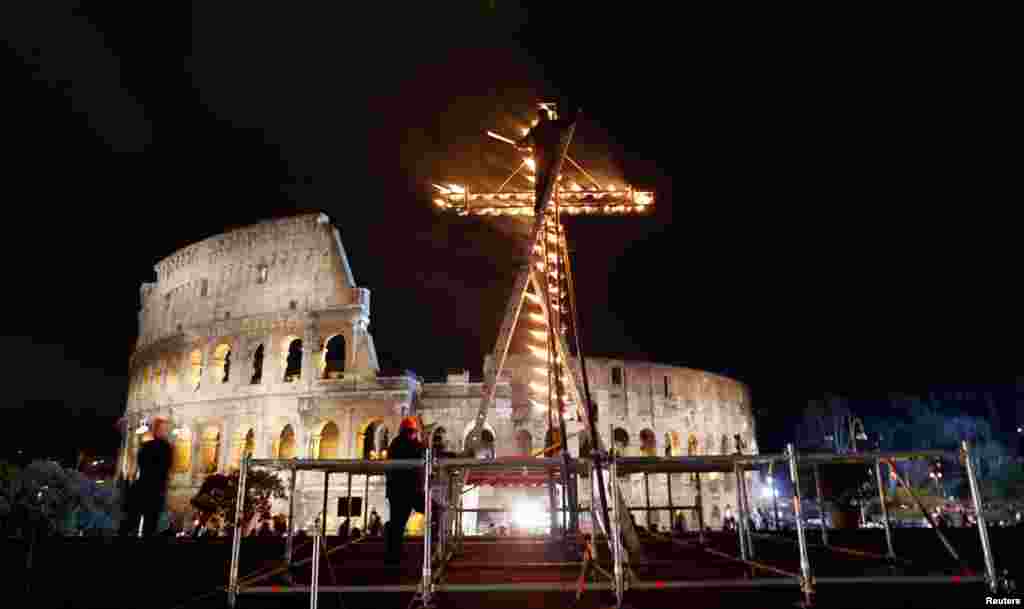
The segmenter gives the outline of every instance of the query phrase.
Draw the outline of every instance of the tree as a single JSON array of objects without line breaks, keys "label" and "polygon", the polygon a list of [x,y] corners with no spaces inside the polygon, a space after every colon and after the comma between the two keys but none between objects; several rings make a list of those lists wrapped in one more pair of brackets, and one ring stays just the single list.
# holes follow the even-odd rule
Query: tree
[{"label": "tree", "polygon": [[[219,519],[225,527],[233,527],[234,523],[240,472],[235,471],[228,475],[216,474],[208,476],[198,492],[190,503],[201,514],[201,518],[204,522],[212,517]],[[271,499],[282,499],[286,496],[283,484],[276,473],[258,469],[252,469],[247,472],[246,485],[246,494],[243,505],[242,530],[248,530],[254,523],[254,518],[259,515],[259,520],[271,519]]]},{"label": "tree", "polygon": [[0,466],[0,519],[7,534],[37,534],[41,535],[74,533],[79,527],[76,518],[77,513],[88,515],[84,520],[89,527],[112,531],[118,515],[118,500],[115,490],[104,488],[75,470],[62,467],[54,461],[37,460],[20,470],[5,464]]}]

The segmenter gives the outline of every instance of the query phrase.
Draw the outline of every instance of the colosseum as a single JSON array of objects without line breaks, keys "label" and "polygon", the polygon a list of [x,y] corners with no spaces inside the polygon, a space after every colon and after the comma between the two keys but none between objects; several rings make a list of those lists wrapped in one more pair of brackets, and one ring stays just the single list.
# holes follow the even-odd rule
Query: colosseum
[{"label": "colosseum", "polygon": [[[370,292],[357,286],[339,233],[325,214],[311,214],[263,222],[212,237],[173,253],[155,266],[156,282],[142,284],[138,343],[130,361],[131,376],[126,411],[130,431],[158,413],[171,419],[174,456],[169,503],[172,518],[179,526],[191,511],[188,504],[208,474],[236,469],[244,452],[256,457],[376,459],[386,457],[386,446],[402,415],[418,414],[448,450],[462,450],[481,399],[482,383],[470,381],[468,373],[451,374],[441,382],[427,382],[413,375],[381,377],[370,326]],[[715,374],[654,363],[587,357],[587,370],[603,440],[627,455],[727,454],[735,451],[734,436],[740,436],[746,452],[758,452],[749,392],[743,384]],[[485,425],[486,457],[530,454],[543,446],[548,418],[529,404],[529,361],[513,351],[497,388],[497,406]],[[667,505],[670,486],[672,505],[695,505],[695,488],[686,475],[650,476],[647,486],[637,473],[629,486],[633,505]],[[354,483],[337,474],[327,490],[329,506],[348,494],[362,499],[358,526],[373,507],[388,521],[383,478],[357,476]],[[716,528],[737,500],[734,477],[707,473],[703,487],[704,523]],[[545,498],[545,489],[479,486],[466,494],[466,508],[510,509],[524,497]],[[295,525],[310,527],[324,503],[323,474],[308,472],[298,474]],[[135,474],[134,454],[149,434],[128,433],[120,460],[120,469],[130,480]],[[463,520],[469,534],[496,521],[482,515]],[[570,453],[579,454],[579,422],[569,421]],[[637,520],[667,524],[667,513],[653,512]],[[332,507],[326,522],[330,531],[341,521]],[[691,526],[696,522],[693,511],[685,514]]]}]

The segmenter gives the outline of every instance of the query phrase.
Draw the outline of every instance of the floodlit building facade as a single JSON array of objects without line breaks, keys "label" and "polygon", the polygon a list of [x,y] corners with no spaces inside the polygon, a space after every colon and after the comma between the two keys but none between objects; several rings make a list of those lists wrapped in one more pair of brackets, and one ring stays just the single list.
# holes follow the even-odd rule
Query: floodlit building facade
[{"label": "floodlit building facade", "polygon": [[[382,459],[403,415],[418,414],[450,451],[461,451],[480,403],[482,383],[471,381],[467,373],[449,375],[445,382],[427,383],[412,375],[381,377],[370,327],[370,291],[357,286],[337,229],[325,214],[309,214],[263,222],[205,239],[174,253],[156,265],[156,282],[142,284],[138,342],[130,362],[131,374],[126,411],[129,429],[117,467],[129,480],[136,475],[135,453],[148,436],[142,424],[157,414],[171,418],[174,459],[169,500],[172,517],[180,523],[192,513],[189,503],[208,474],[236,469],[244,453],[258,457]],[[726,454],[735,452],[738,434],[745,453],[758,452],[748,389],[734,380],[700,371],[651,363],[587,357],[587,369],[605,443],[628,455]],[[530,362],[523,355],[511,354],[499,385],[495,412],[488,416],[484,437],[489,447],[480,457],[532,454],[545,446],[548,414],[529,395]],[[466,494],[466,507],[515,510],[523,500],[542,502],[545,489],[480,487]],[[715,528],[736,504],[735,479],[708,473],[703,483],[705,522]],[[296,526],[311,526],[324,504],[323,473],[304,472],[297,479]],[[354,477],[351,488],[364,516],[373,507],[388,521],[383,478]],[[633,504],[667,505],[667,476],[651,476],[646,487],[638,474],[628,485]],[[328,530],[337,530],[339,498],[349,496],[348,476],[333,475],[328,490]],[[673,505],[694,505],[694,487],[686,475],[673,475]],[[500,514],[486,519],[466,518],[464,523],[471,531],[508,520]],[[579,421],[569,421],[569,449],[574,456],[580,453]],[[650,520],[668,526],[667,513],[653,513]],[[644,525],[647,516],[637,513],[637,522]],[[354,526],[363,526],[363,517],[355,517]]]}]

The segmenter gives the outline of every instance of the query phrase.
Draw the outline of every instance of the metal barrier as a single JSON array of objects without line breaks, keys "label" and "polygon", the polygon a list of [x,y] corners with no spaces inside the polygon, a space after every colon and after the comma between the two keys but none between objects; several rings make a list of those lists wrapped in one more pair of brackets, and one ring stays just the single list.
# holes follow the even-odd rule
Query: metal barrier
[{"label": "metal barrier", "polygon": [[[817,453],[798,455],[791,443],[784,454],[692,457],[619,457],[606,455],[611,484],[618,484],[620,474],[653,473],[671,473],[694,473],[697,492],[694,506],[659,506],[625,509],[642,511],[696,509],[700,523],[698,546],[704,551],[780,577],[743,579],[640,581],[628,566],[619,521],[619,501],[614,501],[610,507],[612,527],[609,543],[614,568],[607,582],[588,583],[589,589],[614,591],[618,607],[622,605],[627,590],[787,586],[800,587],[805,607],[813,604],[816,586],[833,584],[890,583],[894,584],[985,583],[994,595],[1010,583],[997,576],[969,443],[963,442],[958,452],[936,450],[905,452],[870,452],[839,455]],[[450,559],[463,548],[461,513],[473,511],[461,508],[463,492],[460,482],[469,470],[543,470],[551,473],[563,468],[574,474],[589,467],[587,459],[533,458],[486,460],[460,458],[436,459],[428,446],[424,460],[373,461],[330,459],[253,459],[247,455],[242,459],[228,589],[229,606],[235,608],[239,594],[292,593],[310,594],[312,609],[317,607],[319,592],[349,593],[364,592],[415,592],[414,601],[424,607],[433,606],[436,592],[527,591],[577,591],[577,582],[545,582],[450,584],[439,581]],[[321,535],[314,536],[312,581],[310,586],[257,586],[253,577],[241,586],[238,575],[241,534],[240,525],[247,474],[250,466],[290,470],[292,495],[289,499],[289,533],[293,530],[295,476],[298,471],[324,471],[326,484],[330,473],[380,475],[392,471],[424,468],[425,517],[422,579],[418,585],[320,586],[319,579]],[[939,457],[963,457],[985,563],[985,576],[948,576],[814,577],[801,507],[799,465],[816,465],[824,463],[873,463],[881,490],[881,462]],[[798,574],[755,561],[754,536],[746,522],[750,507],[743,473],[764,464],[787,463],[792,484],[800,570]],[[737,475],[738,490],[740,557],[704,547],[700,474],[713,472]],[[438,528],[438,539],[433,539],[431,489],[435,480],[446,486],[441,522]],[[825,537],[826,549],[872,557],[895,558],[890,522],[883,495],[883,516],[888,554],[884,556],[829,545]],[[285,569],[292,569],[293,544],[291,534],[286,543]],[[956,560],[960,558],[932,521],[933,527]],[[326,522],[326,502],[323,517]]]}]

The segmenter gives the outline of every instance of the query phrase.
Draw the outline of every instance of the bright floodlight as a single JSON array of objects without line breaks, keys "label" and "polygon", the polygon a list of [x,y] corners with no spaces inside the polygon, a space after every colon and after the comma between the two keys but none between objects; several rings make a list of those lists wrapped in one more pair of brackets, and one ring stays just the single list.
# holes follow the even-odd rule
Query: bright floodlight
[{"label": "bright floodlight", "polygon": [[772,498],[774,493],[774,488],[769,486],[762,489],[762,497],[766,499]]},{"label": "bright floodlight", "polygon": [[545,512],[541,506],[532,502],[524,501],[514,505],[512,517],[514,523],[522,528],[531,529],[545,526]]}]

